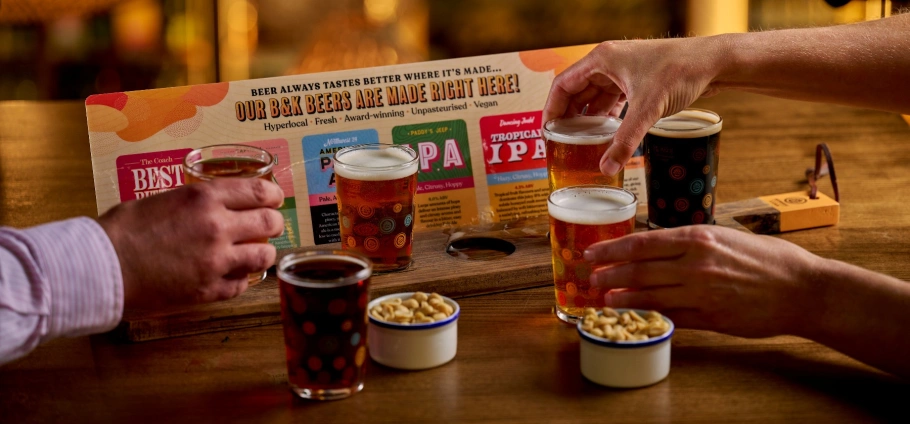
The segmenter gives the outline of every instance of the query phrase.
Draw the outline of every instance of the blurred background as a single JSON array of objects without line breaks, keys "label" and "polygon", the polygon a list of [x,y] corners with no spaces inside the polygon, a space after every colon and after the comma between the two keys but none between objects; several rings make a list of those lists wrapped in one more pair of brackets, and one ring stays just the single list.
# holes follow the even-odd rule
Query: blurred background
[{"label": "blurred background", "polygon": [[910,5],[910,1],[883,0],[352,0],[0,0],[0,100],[84,99],[91,94],[338,70],[592,43],[611,39],[672,37],[825,25],[870,20],[888,16]]}]

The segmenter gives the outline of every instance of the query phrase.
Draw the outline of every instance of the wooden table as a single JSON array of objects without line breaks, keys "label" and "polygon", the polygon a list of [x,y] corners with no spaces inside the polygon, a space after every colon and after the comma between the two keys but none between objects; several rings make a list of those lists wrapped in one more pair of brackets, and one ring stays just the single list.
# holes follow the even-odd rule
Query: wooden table
[{"label": "wooden table", "polygon": [[[332,402],[309,402],[293,399],[287,388],[281,327],[277,325],[131,344],[106,335],[57,340],[40,347],[26,358],[0,368],[0,422],[142,422],[166,420],[184,422],[638,422],[865,422],[909,417],[906,406],[910,385],[820,345],[794,337],[748,340],[708,332],[680,330],[674,335],[671,373],[664,382],[638,390],[609,390],[586,381],[579,373],[579,345],[575,328],[559,323],[552,313],[553,291],[547,287],[460,299],[459,350],[455,360],[439,368],[417,372],[401,372],[370,363],[365,390],[349,399]],[[837,106],[788,101],[738,93],[727,93],[696,104],[720,112],[725,119],[718,200],[728,202],[806,188],[803,171],[813,163],[815,144],[826,141],[833,151],[843,201],[839,226],[779,235],[820,255],[845,261],[910,281],[910,212],[910,128],[899,115]],[[23,227],[79,215],[95,216],[96,211],[83,104],[79,103],[0,102],[0,225]],[[831,194],[827,180],[821,189]]]}]

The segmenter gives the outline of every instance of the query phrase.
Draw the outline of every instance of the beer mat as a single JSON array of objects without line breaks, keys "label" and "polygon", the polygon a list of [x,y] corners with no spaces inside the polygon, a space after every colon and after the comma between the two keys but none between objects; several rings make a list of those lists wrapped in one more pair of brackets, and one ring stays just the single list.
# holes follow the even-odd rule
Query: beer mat
[{"label": "beer mat", "polygon": [[[417,291],[434,292],[454,298],[552,285],[551,248],[547,237],[548,220],[545,216],[504,223],[447,228],[443,230],[417,232],[414,238],[413,264],[404,271],[374,275],[371,279],[371,299],[392,293]],[[271,270],[266,280],[251,287],[239,297],[226,301],[168,309],[163,311],[126,311],[117,332],[121,337],[134,342],[228,330],[280,323],[280,303],[277,278]],[[808,191],[775,196],[794,210],[778,205],[768,196],[715,205],[716,225],[761,234],[771,234],[798,229],[836,224],[837,210],[831,210],[837,203],[820,193],[818,201],[825,203],[826,210],[808,207],[811,201],[799,202],[798,198],[808,198]],[[647,214],[645,205],[641,205],[637,214],[635,231],[647,231]],[[339,243],[280,251],[279,257],[288,252],[323,249],[340,249]],[[787,222],[789,215],[802,213],[801,228],[797,228]],[[515,250],[508,253],[510,244]]]}]

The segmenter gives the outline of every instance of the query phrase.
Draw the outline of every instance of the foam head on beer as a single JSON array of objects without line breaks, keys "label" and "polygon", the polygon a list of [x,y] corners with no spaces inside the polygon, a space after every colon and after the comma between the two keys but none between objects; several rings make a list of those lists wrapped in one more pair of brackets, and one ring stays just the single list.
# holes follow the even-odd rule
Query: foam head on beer
[{"label": "foam head on beer", "polygon": [[547,139],[561,143],[574,144],[601,144],[611,141],[622,120],[613,117],[597,116],[578,116],[578,117],[559,119],[551,121],[546,124]]},{"label": "foam head on beer", "polygon": [[414,156],[405,150],[393,149],[361,149],[342,152],[336,158],[335,172],[340,177],[364,181],[375,181],[392,180],[407,177],[417,172],[418,164]]},{"label": "foam head on beer", "polygon": [[687,109],[676,114],[660,119],[649,131],[650,134],[670,138],[694,138],[710,136],[721,131],[722,127],[722,119],[717,115],[708,111],[693,109]]},{"label": "foam head on beer", "polygon": [[559,191],[552,194],[548,203],[548,211],[551,217],[564,222],[580,225],[605,225],[628,221],[636,216],[635,198],[631,193],[623,191],[608,191],[595,188],[586,188],[582,187],[567,191]]}]

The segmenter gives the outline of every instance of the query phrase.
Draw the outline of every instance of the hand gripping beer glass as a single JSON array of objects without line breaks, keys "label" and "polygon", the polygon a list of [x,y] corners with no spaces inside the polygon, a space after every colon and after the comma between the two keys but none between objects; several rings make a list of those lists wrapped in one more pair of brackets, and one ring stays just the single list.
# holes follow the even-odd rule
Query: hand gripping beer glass
[{"label": "hand gripping beer glass", "polygon": [[[183,166],[186,184],[190,184],[208,181],[218,178],[259,178],[274,182],[273,169],[277,162],[277,157],[265,150],[255,147],[237,144],[221,144],[208,146],[193,150],[186,155]],[[260,282],[266,278],[266,271],[249,274],[249,284],[252,285]],[[249,240],[249,242],[268,243],[268,238]]]},{"label": "hand gripping beer glass", "polygon": [[370,261],[361,255],[350,251],[308,251],[287,254],[279,262],[279,268],[281,317],[284,334],[289,387],[300,398],[324,400],[341,399],[363,389],[367,351],[367,306],[369,299],[369,284],[372,271]]},{"label": "hand gripping beer glass", "polygon": [[621,122],[618,118],[603,116],[579,116],[571,118],[563,118],[552,120],[546,123],[543,133],[546,143],[547,167],[550,191],[569,186],[583,184],[592,184],[607,185],[623,188],[624,168],[612,177],[603,175],[600,170],[600,160],[610,145]]},{"label": "hand gripping beer glass", "polygon": [[565,322],[573,323],[583,316],[584,307],[600,308],[604,306],[604,291],[590,285],[591,266],[583,258],[584,249],[595,242],[618,238],[633,232],[638,199],[634,194],[624,189],[601,185],[581,185],[562,188],[551,193],[548,199],[548,208],[550,223],[550,237],[556,300],[556,315]]},{"label": "hand gripping beer glass", "polygon": [[701,109],[686,109],[678,113],[661,119],[650,128],[643,141],[648,198],[648,223],[651,228],[662,228],[701,224],[715,224],[714,213],[716,201],[715,192],[719,159],[719,145],[722,120],[717,113]]},{"label": "hand gripping beer glass", "polygon": [[384,272],[406,269],[411,263],[413,227],[416,209],[414,201],[417,185],[418,155],[412,148],[402,145],[371,144],[347,147],[335,153],[334,165],[340,222],[340,230],[343,249],[359,252],[370,259],[376,272]]}]

